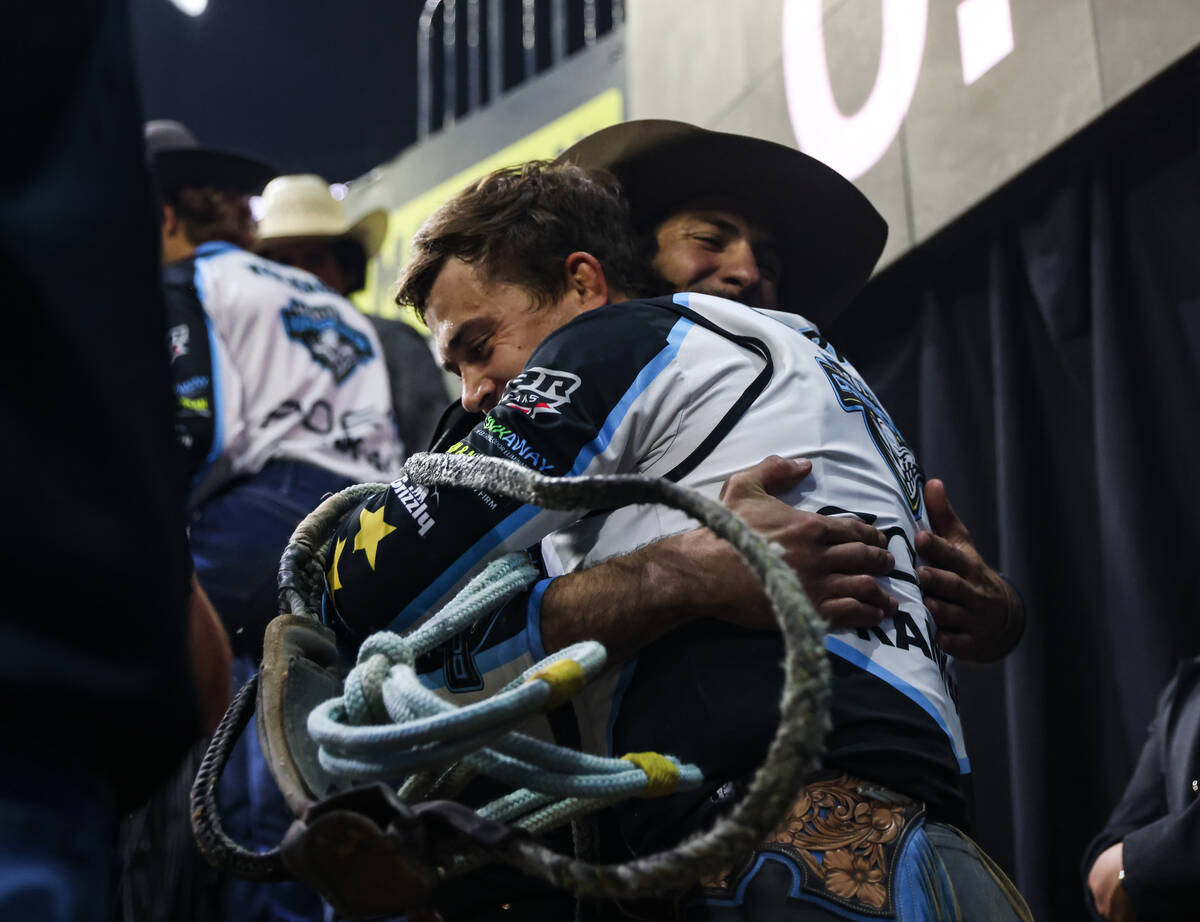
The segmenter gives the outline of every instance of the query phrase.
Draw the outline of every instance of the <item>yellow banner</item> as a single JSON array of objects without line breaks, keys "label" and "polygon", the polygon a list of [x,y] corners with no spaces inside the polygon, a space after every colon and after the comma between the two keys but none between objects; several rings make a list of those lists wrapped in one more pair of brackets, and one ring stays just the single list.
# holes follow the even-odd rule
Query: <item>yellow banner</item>
[{"label": "yellow banner", "polygon": [[407,258],[410,240],[417,229],[439,206],[470,183],[499,168],[536,159],[552,159],[580,139],[600,129],[620,122],[623,117],[623,99],[620,89],[611,88],[530,134],[448,179],[389,213],[389,228],[379,255],[369,263],[365,288],[353,300],[366,313],[378,313],[388,317],[398,317],[416,323],[409,310],[402,311],[392,302],[389,292],[400,268]]}]

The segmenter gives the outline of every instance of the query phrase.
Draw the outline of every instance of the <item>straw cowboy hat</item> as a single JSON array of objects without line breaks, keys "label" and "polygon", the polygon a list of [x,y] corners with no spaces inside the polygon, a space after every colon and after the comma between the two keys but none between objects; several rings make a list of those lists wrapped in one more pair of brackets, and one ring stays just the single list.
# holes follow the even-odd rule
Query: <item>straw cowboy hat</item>
[{"label": "straw cowboy hat", "polygon": [[262,215],[257,226],[257,249],[262,252],[282,242],[323,240],[350,238],[358,241],[363,246],[368,260],[378,252],[387,230],[387,216],[384,210],[371,211],[352,225],[347,218],[342,202],[334,198],[325,180],[313,174],[279,176],[271,181],[263,191]]},{"label": "straw cowboy hat", "polygon": [[820,324],[830,321],[866,283],[881,253],[887,236],[886,222],[861,192],[833,169],[798,150],[756,138],[707,130],[685,123],[666,120],[636,120],[605,128],[583,139],[562,153],[557,161],[612,172],[621,183],[632,208],[635,223],[640,231],[650,230],[674,212],[705,199],[729,200],[743,216],[773,233],[783,268],[779,297],[781,307],[795,311]]},{"label": "straw cowboy hat", "polygon": [[169,198],[181,188],[207,186],[236,189],[250,195],[256,192],[278,173],[275,169],[253,158],[201,146],[191,132],[181,122],[170,120],[151,120],[144,125],[144,135],[148,164],[160,194]]}]

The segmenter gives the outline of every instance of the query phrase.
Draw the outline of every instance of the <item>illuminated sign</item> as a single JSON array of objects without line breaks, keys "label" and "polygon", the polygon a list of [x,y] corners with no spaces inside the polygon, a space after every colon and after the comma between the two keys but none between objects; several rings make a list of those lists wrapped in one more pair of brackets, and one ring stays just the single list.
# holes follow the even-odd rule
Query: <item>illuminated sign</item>
[{"label": "illuminated sign", "polygon": [[[835,100],[826,57],[822,0],[785,0],[783,8],[783,66],[788,109],[799,148],[854,180],[877,163],[896,138],[912,103],[925,51],[929,0],[881,0],[883,30],[879,64],[872,90],[863,106],[851,115],[842,114]],[[1010,0],[962,0],[957,7],[958,32],[964,84],[970,85],[1014,50]]]}]

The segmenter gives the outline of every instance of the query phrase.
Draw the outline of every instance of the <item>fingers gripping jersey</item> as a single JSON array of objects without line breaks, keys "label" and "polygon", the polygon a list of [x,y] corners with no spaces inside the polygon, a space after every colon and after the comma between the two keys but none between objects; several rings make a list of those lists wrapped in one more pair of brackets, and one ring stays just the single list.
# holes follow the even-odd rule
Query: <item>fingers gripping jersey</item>
[{"label": "fingers gripping jersey", "polygon": [[[725,479],[772,453],[810,458],[815,473],[784,499],[808,511],[860,517],[888,535],[898,568],[882,583],[901,603],[899,614],[874,630],[831,632],[826,647],[837,660],[835,673],[863,677],[854,694],[867,687],[863,734],[878,741],[889,718],[876,690],[903,702],[905,726],[893,737],[919,735],[951,773],[969,770],[956,707],[952,664],[934,643],[934,628],[916,583],[915,532],[925,527],[920,468],[889,417],[857,372],[800,317],[753,310],[718,298],[694,294],[606,307],[582,315],[546,338],[488,416],[448,452],[509,458],[547,475],[629,473],[669,477],[716,498]],[[540,510],[475,492],[447,488],[428,492],[402,479],[358,509],[341,525],[332,550],[326,613],[349,648],[375,629],[407,630],[424,619],[489,559],[505,551],[530,547],[540,540],[551,574],[580,569],[694,525],[676,509],[631,507],[589,516]],[[525,612],[510,608],[447,647],[441,669],[428,662],[428,683],[468,697],[489,693],[541,655],[536,593]],[[610,747],[622,700],[638,667],[626,667],[621,676],[589,688],[576,702],[584,745],[600,752]],[[737,640],[718,640],[697,630],[657,641],[667,670],[708,644],[715,663],[736,661]],[[720,670],[697,680],[702,684],[720,680]],[[664,697],[641,692],[642,704]]]},{"label": "fingers gripping jersey", "polygon": [[256,472],[273,457],[300,460],[359,481],[385,480],[397,472],[404,453],[393,424],[389,386],[376,334],[367,319],[343,298],[328,289],[313,275],[263,259],[227,243],[209,243],[199,246],[193,258],[170,264],[164,271],[170,363],[176,394],[176,432],[192,478],[191,503],[195,506],[236,476]]}]

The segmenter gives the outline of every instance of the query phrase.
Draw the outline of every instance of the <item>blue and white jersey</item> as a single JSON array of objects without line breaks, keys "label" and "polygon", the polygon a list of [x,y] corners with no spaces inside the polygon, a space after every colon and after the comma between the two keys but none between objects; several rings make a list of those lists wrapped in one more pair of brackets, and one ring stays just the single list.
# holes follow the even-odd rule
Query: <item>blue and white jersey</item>
[{"label": "blue and white jersey", "polygon": [[269,460],[280,458],[302,461],[358,481],[387,480],[398,472],[404,454],[394,426],[387,375],[375,329],[351,304],[307,272],[277,264],[228,243],[201,244],[192,258],[171,264],[163,270],[172,376],[176,392],[176,430],[192,475],[190,502],[195,506],[233,479],[259,471]]},{"label": "blue and white jersey", "polygon": [[[903,778],[936,774],[944,792],[969,768],[957,711],[952,662],[934,643],[935,630],[916,581],[915,533],[925,527],[921,469],[886,412],[852,366],[801,317],[757,310],[713,296],[690,294],[609,306],[582,314],[547,337],[484,420],[448,451],[512,459],[548,475],[634,473],[665,477],[716,498],[725,479],[772,453],[809,458],[815,470],[786,500],[803,510],[864,519],[888,536],[897,568],[881,581],[901,610],[877,629],[833,631],[826,638],[835,673],[833,751],[845,755],[838,764],[857,768],[859,756],[875,765],[906,749],[912,757]],[[443,488],[430,493],[402,479],[348,516],[334,541],[326,616],[349,648],[375,629],[408,630],[434,611],[491,558],[540,543],[549,575],[579,570],[695,525],[674,509],[649,505],[590,515],[545,510],[470,491]],[[761,667],[778,665],[778,636],[711,622],[695,622],[650,644],[635,661],[588,687],[573,703],[582,746],[601,752],[654,748],[699,762],[707,775],[734,777],[742,765],[728,751],[746,752],[752,769],[773,732],[779,685]],[[463,702],[492,692],[543,655],[538,618],[542,584],[521,605],[511,605],[421,664],[428,682]],[[928,800],[937,796],[876,774],[862,775]],[[756,685],[748,700],[731,683]]]}]

